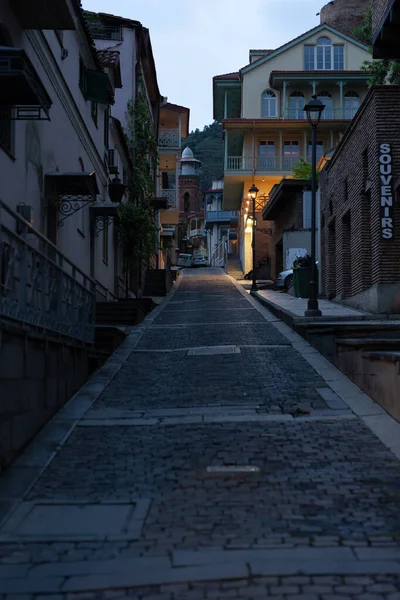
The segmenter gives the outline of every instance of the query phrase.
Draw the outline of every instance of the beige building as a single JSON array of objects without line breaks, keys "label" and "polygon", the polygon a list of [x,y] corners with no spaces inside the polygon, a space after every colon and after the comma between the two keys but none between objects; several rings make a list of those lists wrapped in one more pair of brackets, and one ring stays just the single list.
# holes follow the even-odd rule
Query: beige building
[{"label": "beige building", "polygon": [[251,244],[253,231],[248,222],[249,205],[246,194],[253,183],[260,189],[257,204],[257,228],[256,232],[257,264],[268,261],[271,251],[271,239],[261,215],[272,187],[286,177],[292,177],[293,166],[301,159],[311,162],[311,130],[304,113],[303,107],[315,93],[326,106],[318,131],[318,157],[337,143],[357,111],[367,92],[367,74],[360,70],[361,63],[371,58],[367,47],[360,42],[323,23],[277,49],[250,50],[249,63],[238,72],[213,77],[214,119],[223,123],[224,137],[224,210],[241,210],[240,227],[240,249],[243,272],[248,273],[252,268]]}]

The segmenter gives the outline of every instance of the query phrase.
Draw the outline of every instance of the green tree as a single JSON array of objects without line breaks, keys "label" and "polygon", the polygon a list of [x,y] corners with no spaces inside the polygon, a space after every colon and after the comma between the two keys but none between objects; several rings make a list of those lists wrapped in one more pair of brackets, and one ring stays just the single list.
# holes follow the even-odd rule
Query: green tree
[{"label": "green tree", "polygon": [[[385,59],[381,60],[364,61],[360,69],[370,74],[369,85],[398,84],[400,83],[400,63],[395,60],[390,60]],[[362,42],[367,45],[372,53],[372,12],[370,9],[365,16],[364,24],[353,31],[353,35]]]},{"label": "green tree", "polygon": [[182,149],[189,145],[192,150],[196,159],[200,160],[202,164],[200,176],[200,186],[202,190],[207,189],[211,184],[213,180],[222,178],[224,170],[224,160],[222,132],[222,125],[215,121],[212,124],[204,126],[203,131],[197,129],[191,132],[187,139],[183,141]]},{"label": "green tree", "polygon": [[[298,162],[294,164],[292,172],[294,179],[311,180],[312,178],[312,165],[306,161],[301,157]],[[320,172],[319,168],[316,171],[317,179],[318,179]]]}]

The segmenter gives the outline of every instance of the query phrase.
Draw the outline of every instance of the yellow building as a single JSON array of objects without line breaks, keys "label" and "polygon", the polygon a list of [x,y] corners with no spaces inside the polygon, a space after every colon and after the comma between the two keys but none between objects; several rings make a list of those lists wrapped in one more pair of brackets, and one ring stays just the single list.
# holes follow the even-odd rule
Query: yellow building
[{"label": "yellow building", "polygon": [[252,268],[252,257],[251,253],[252,229],[247,223],[249,207],[247,193],[253,182],[259,189],[257,204],[257,228],[256,233],[257,263],[268,260],[269,252],[268,229],[262,221],[261,213],[272,187],[286,177],[292,177],[293,166],[301,157],[311,163],[311,131],[303,109],[314,93],[326,106],[318,131],[317,160],[326,151],[335,145],[356,113],[367,92],[368,75],[360,70],[362,63],[371,59],[367,46],[327,25],[320,25],[275,50],[250,50],[249,64],[237,72],[213,77],[214,119],[223,123],[224,141],[224,210],[240,210],[240,252],[243,271],[247,274]]},{"label": "yellow building", "polygon": [[[159,238],[159,262],[160,268],[165,268],[167,262],[176,264],[174,253],[177,245],[176,232],[179,221],[179,181],[182,139],[186,138],[189,133],[189,108],[170,103],[165,100],[161,105],[160,110],[158,143],[159,159],[157,183],[157,196],[161,210],[159,216],[160,233]],[[165,199],[163,205],[161,199]]]}]

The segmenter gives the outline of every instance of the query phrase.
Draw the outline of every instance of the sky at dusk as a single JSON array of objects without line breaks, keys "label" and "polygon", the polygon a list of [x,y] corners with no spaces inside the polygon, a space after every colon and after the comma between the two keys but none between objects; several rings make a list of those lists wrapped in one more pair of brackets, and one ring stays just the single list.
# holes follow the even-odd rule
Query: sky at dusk
[{"label": "sky at dusk", "polygon": [[191,112],[190,130],[197,128],[201,129],[212,122],[212,76],[239,70],[248,63],[248,52],[250,48],[275,48],[319,24],[318,13],[327,0],[243,0],[115,0],[81,0],[85,10],[110,13],[140,21],[150,32],[160,91],[170,102],[189,107]]}]

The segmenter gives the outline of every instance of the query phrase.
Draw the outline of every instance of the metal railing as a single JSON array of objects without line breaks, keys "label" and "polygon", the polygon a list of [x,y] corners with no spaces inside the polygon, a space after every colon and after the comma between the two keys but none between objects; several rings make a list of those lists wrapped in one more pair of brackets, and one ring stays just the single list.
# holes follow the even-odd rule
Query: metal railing
[{"label": "metal railing", "polygon": [[107,288],[97,280],[96,281],[96,301],[107,302],[113,302],[117,301],[118,298]]},{"label": "metal railing", "polygon": [[210,262],[210,266],[216,267],[220,267],[224,268],[226,264],[227,253],[226,240],[224,239],[217,244],[213,250]]},{"label": "metal railing", "polygon": [[[354,107],[350,108],[325,108],[320,119],[325,120],[352,120],[357,112],[359,108]],[[293,120],[307,120],[307,117],[303,109],[288,109],[283,112],[283,118]]]},{"label": "metal railing", "polygon": [[100,22],[92,21],[91,23],[89,20],[88,24],[91,35],[95,39],[96,39],[123,41],[122,26],[110,26],[104,25]]},{"label": "metal railing", "polygon": [[206,212],[206,220],[208,223],[225,222],[230,222],[231,218],[232,218],[238,215],[236,215],[236,211],[212,211],[212,210]]},{"label": "metal railing", "polygon": [[197,228],[189,231],[189,237],[206,237],[207,234],[205,229],[203,228]]},{"label": "metal railing", "polygon": [[283,171],[292,170],[294,164],[298,162],[300,158],[300,155],[290,155],[292,156],[272,157],[228,157],[228,164],[226,170],[251,171],[254,169],[257,171]]},{"label": "metal railing", "polygon": [[180,144],[179,129],[159,129],[158,144],[159,148],[180,148]]},{"label": "metal railing", "polygon": [[0,316],[21,323],[30,325],[78,340],[91,343],[94,341],[95,296],[95,282],[69,260],[46,238],[38,232],[26,221],[0,200]]},{"label": "metal railing", "polygon": [[169,208],[176,208],[177,206],[177,189],[161,189],[160,192],[160,196],[166,198],[167,198],[168,202]]}]

